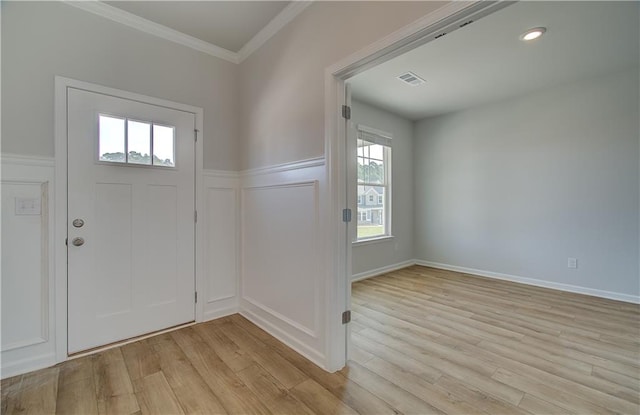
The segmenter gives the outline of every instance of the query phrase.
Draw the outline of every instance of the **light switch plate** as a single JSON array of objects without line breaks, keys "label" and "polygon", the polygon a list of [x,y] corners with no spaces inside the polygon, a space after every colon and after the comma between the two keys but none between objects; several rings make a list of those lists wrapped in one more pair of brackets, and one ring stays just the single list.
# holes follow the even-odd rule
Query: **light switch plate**
[{"label": "light switch plate", "polygon": [[15,215],[41,215],[41,200],[38,198],[21,197],[17,197],[15,200]]}]

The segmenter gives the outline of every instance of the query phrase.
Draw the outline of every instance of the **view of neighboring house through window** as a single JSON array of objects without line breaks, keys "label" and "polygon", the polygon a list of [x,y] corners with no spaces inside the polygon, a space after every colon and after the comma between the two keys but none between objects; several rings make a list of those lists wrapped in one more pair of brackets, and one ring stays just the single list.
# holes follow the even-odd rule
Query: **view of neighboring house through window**
[{"label": "view of neighboring house through window", "polygon": [[357,199],[358,203],[357,210],[357,241],[391,235],[389,216],[390,207],[389,198],[390,193],[391,143],[391,137],[387,134],[362,126],[358,126],[357,153]]}]

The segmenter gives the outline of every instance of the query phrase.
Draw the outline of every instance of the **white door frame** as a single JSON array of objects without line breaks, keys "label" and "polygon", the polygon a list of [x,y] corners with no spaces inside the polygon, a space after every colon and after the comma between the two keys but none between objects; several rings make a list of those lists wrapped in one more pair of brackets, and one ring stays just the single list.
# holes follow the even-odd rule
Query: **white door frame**
[{"label": "white door frame", "polygon": [[345,81],[357,74],[433,40],[437,36],[458,29],[462,24],[471,20],[476,20],[511,4],[516,1],[491,1],[474,0],[450,3],[332,65],[325,70],[325,151],[328,189],[329,222],[331,226],[328,232],[327,247],[328,281],[327,326],[327,369],[332,372],[340,369],[346,365],[346,347],[349,337],[347,333],[348,327],[341,324],[342,311],[350,309],[350,270],[352,250],[346,227],[342,220],[342,209],[347,208],[346,191],[346,134],[347,122],[342,117],[342,106],[346,101]]},{"label": "white door frame", "polygon": [[[55,76],[54,126],[55,134],[55,191],[54,230],[55,292],[55,356],[57,364],[68,359],[67,346],[67,277],[68,273],[67,264],[67,248],[65,241],[67,234],[67,93],[68,87],[108,95],[115,97],[192,113],[195,115],[197,132],[195,168],[195,207],[197,211],[203,212],[202,186],[203,160],[203,109],[198,107],[170,101],[63,77]],[[197,221],[195,229],[195,281],[196,291],[204,287],[203,260],[204,234],[203,221]],[[196,302],[195,322],[203,321],[204,300]]]}]

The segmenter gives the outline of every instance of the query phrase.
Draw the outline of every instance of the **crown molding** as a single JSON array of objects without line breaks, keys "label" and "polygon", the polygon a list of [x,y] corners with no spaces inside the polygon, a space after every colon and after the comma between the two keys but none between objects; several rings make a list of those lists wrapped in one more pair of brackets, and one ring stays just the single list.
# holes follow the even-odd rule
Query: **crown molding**
[{"label": "crown molding", "polygon": [[239,63],[238,54],[228,50],[151,21],[118,8],[109,5],[97,0],[78,1],[62,0],[66,4],[97,15],[141,31],[188,47],[218,58],[237,64]]},{"label": "crown molding", "polygon": [[108,19],[141,31],[173,42],[233,63],[239,64],[257,50],[287,24],[311,4],[313,0],[294,0],[287,6],[237,52],[231,51],[149,20],[97,0],[85,0],[79,1],[61,0],[66,4]]},{"label": "crown molding", "polygon": [[242,62],[263,45],[287,24],[295,18],[313,2],[313,0],[294,0],[288,5],[239,50],[237,54],[239,62]]}]

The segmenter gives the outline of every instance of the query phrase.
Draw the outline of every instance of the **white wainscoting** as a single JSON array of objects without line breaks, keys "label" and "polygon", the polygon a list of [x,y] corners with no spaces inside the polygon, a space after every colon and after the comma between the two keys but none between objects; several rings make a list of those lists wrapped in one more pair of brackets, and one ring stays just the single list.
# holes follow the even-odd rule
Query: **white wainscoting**
[{"label": "white wainscoting", "polygon": [[2,295],[1,350],[1,377],[4,378],[55,364],[55,322],[54,299],[53,222],[54,160],[50,158],[15,156],[4,154],[1,159],[2,228],[1,289]]},{"label": "white wainscoting", "polygon": [[[325,366],[326,331],[323,305],[325,300],[325,255],[323,214],[320,195],[327,190],[323,158],[239,173],[205,170],[202,179],[202,202],[198,222],[203,271],[197,285],[200,322],[239,312],[321,366]],[[50,366],[56,363],[55,267],[54,260],[54,189],[55,159],[3,154],[2,159],[2,355],[1,374],[3,378]],[[15,215],[15,198],[35,199],[40,201],[40,215]]]},{"label": "white wainscoting", "polygon": [[315,159],[291,164],[243,172],[241,204],[242,209],[241,290],[240,313],[320,366],[325,367],[325,319],[324,314],[325,282],[323,209],[320,196],[325,190],[325,178],[324,159]]},{"label": "white wainscoting", "polygon": [[204,220],[204,241],[202,249],[204,265],[204,282],[202,287],[198,287],[199,297],[198,301],[204,301],[203,321],[210,320],[238,312],[239,273],[240,263],[240,197],[239,193],[240,179],[238,173],[205,170],[203,180],[203,198],[205,210],[204,215],[200,214],[200,219]]}]

